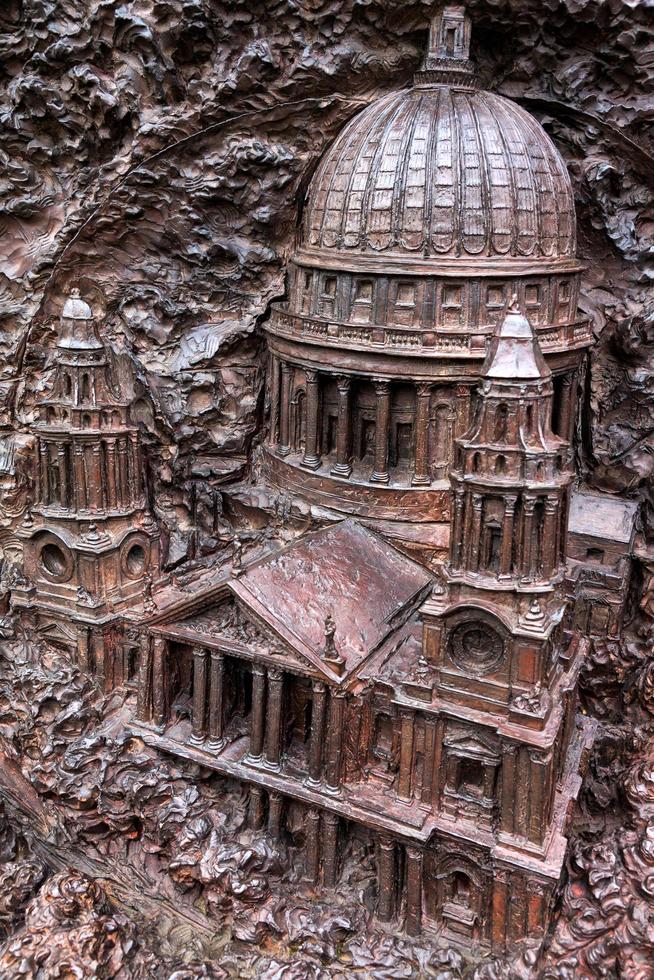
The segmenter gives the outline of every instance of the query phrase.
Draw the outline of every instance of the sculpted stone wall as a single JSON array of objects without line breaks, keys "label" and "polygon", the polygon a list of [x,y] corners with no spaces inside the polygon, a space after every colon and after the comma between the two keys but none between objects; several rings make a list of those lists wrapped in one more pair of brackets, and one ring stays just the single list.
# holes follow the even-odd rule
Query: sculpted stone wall
[{"label": "sculpted stone wall", "polygon": [[[320,156],[348,119],[373,99],[409,83],[424,46],[430,3],[327,1],[285,3],[154,0],[119,5],[101,0],[5,0],[0,17],[0,543],[27,507],[29,427],[36,396],[47,384],[64,293],[76,283],[101,315],[117,371],[135,402],[148,462],[149,498],[163,527],[169,565],[215,547],[244,499],[253,534],[267,520],[257,512],[257,459],[265,424],[264,351],[260,328],[272,300],[285,295],[285,265],[293,249],[304,192]],[[64,660],[36,664],[49,654],[28,637],[1,640],[0,737],[2,760],[0,831],[0,974],[25,977],[80,956],[98,964],[97,976],[150,977],[156,952],[158,975],[172,978],[257,975],[266,979],[410,974],[421,965],[428,975],[460,977],[462,958],[377,932],[363,938],[372,868],[365,840],[354,856],[338,906],[297,899],[293,854],[251,838],[237,787],[216,786],[196,766],[157,762],[141,743],[120,741],[120,699],[103,699]],[[589,485],[644,502],[640,557],[625,640],[596,644],[584,682],[586,707],[604,726],[578,818],[569,881],[546,959],[536,966],[527,949],[509,964],[487,961],[476,976],[600,976],[603,970],[640,978],[651,975],[652,849],[654,682],[650,656],[654,602],[653,498],[654,302],[651,285],[654,236],[653,21],[649,4],[619,0],[474,0],[468,8],[474,20],[473,50],[485,87],[515,99],[544,125],[568,164],[575,194],[582,275],[581,308],[590,315],[598,342],[591,351],[576,436],[577,464]],[[3,596],[12,581],[12,554],[5,548],[0,584]],[[233,793],[223,824],[213,803]],[[208,917],[186,911],[201,898]],[[215,917],[225,928],[216,941]]]}]

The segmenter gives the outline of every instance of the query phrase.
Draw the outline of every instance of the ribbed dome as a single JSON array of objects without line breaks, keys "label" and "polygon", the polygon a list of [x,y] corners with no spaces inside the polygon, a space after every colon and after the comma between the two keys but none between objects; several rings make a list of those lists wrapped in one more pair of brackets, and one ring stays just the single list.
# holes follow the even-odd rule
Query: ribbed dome
[{"label": "ribbed dome", "polygon": [[441,84],[426,84],[380,99],[352,120],[326,154],[311,184],[305,215],[303,253],[319,250],[345,254],[409,254],[434,260],[482,257],[489,259],[551,260],[575,258],[575,219],[573,195],[566,167],[554,146],[537,121],[513,102],[492,93]]}]

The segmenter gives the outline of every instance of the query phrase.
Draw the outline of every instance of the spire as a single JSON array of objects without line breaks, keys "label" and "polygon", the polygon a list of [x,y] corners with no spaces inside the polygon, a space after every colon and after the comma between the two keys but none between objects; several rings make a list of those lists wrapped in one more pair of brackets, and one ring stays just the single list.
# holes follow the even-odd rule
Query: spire
[{"label": "spire", "polygon": [[516,295],[514,293],[499,331],[492,345],[482,370],[482,376],[489,379],[516,380],[545,380],[551,376],[551,372],[544,359],[537,339],[530,323],[519,308]]},{"label": "spire", "polygon": [[422,69],[416,75],[416,84],[445,84],[455,87],[474,88],[476,84],[474,69],[469,59],[471,23],[464,6],[447,4],[433,16],[430,26],[428,48],[423,61]]},{"label": "spire", "polygon": [[103,346],[97,334],[97,329],[91,307],[81,296],[80,291],[77,287],[73,287],[65,301],[61,317],[61,333],[57,344],[58,348],[90,351],[95,350],[102,350]]}]

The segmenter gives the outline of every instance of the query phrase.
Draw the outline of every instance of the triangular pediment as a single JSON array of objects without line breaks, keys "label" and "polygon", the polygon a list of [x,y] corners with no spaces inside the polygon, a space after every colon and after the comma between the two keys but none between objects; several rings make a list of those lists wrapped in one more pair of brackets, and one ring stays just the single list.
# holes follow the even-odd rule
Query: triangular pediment
[{"label": "triangular pediment", "polygon": [[303,651],[296,650],[293,645],[281,637],[265,620],[265,610],[255,612],[240,597],[228,596],[219,602],[210,604],[207,608],[198,610],[187,618],[168,624],[169,628],[189,633],[197,633],[199,643],[203,640],[210,646],[221,645],[227,650],[245,648],[251,655],[279,661],[280,666],[303,673],[317,671],[324,673],[319,662],[305,656]]},{"label": "triangular pediment", "polygon": [[77,635],[74,628],[56,621],[45,624],[39,627],[37,631],[41,638],[53,643],[69,646],[77,646]]},{"label": "triangular pediment", "polygon": [[445,737],[445,743],[449,748],[468,755],[480,758],[497,757],[498,747],[491,739],[482,738],[472,733],[451,733]]}]

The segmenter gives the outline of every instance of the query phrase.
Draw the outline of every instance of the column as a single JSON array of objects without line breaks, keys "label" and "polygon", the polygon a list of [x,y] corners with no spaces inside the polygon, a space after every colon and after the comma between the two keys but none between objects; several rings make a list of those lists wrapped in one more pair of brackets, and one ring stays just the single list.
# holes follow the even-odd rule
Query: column
[{"label": "column", "polygon": [[209,723],[209,747],[215,751],[219,750],[224,743],[223,735],[224,693],[224,657],[221,651],[212,650],[210,654]]},{"label": "column", "polygon": [[208,650],[200,648],[193,648],[193,691],[192,714],[192,727],[191,742],[198,744],[203,744],[206,734],[206,705],[207,683]]},{"label": "column", "polygon": [[137,433],[131,432],[129,438],[127,445],[128,454],[127,458],[128,468],[128,482],[130,494],[130,501],[137,501],[141,495],[140,458]]},{"label": "column", "polygon": [[163,636],[155,636],[153,640],[152,675],[152,721],[154,725],[161,728],[166,724],[166,662],[168,642]]},{"label": "column", "polygon": [[311,728],[309,748],[309,775],[307,782],[313,785],[319,785],[321,780],[324,733],[326,709],[327,689],[325,683],[314,679],[312,686],[313,695],[311,721]]},{"label": "column", "polygon": [[49,445],[45,442],[41,440],[39,445],[40,463],[40,476],[41,498],[44,505],[50,504],[50,495],[49,490],[50,486],[49,471]]},{"label": "column", "polygon": [[60,482],[60,502],[62,507],[69,507],[71,503],[70,496],[70,492],[68,474],[68,448],[67,444],[60,444],[58,448],[58,462]]},{"label": "column", "polygon": [[272,789],[269,793],[268,828],[268,833],[272,838],[277,840],[281,838],[281,829],[283,806],[283,795],[278,791]]},{"label": "column", "polygon": [[523,539],[522,543],[523,555],[523,574],[525,578],[531,578],[532,574],[533,528],[533,524],[534,510],[536,501],[534,497],[528,497],[526,495],[523,499]]},{"label": "column", "polygon": [[265,757],[269,767],[280,768],[281,738],[282,703],[283,691],[283,671],[276,667],[269,667],[267,671],[267,694],[266,717],[265,750]]},{"label": "column", "polygon": [[509,900],[508,878],[506,870],[499,868],[495,868],[493,876],[493,890],[491,914],[491,923],[493,947],[498,950],[504,947],[506,939],[507,911],[507,904]]},{"label": "column", "polygon": [[279,455],[287,455],[290,451],[289,415],[290,403],[291,367],[288,363],[282,361],[281,368],[281,384],[280,407],[280,433],[278,451]]},{"label": "column", "polygon": [[501,552],[500,559],[500,574],[507,576],[511,574],[512,566],[513,545],[514,531],[514,516],[517,499],[517,495],[506,495],[504,499],[505,506],[503,519]]},{"label": "column", "polygon": [[116,478],[116,438],[106,438],[104,442],[106,465],[106,480],[107,478],[106,493],[107,507],[111,509],[117,507]]},{"label": "column", "polygon": [[555,570],[556,564],[559,498],[555,495],[548,495],[545,499],[543,534],[543,575],[544,577],[550,574]]},{"label": "column", "polygon": [[412,486],[426,486],[430,484],[428,452],[429,446],[429,422],[432,385],[428,383],[422,383],[417,386],[415,449],[414,472],[412,479]]},{"label": "column", "polygon": [[470,571],[474,571],[478,570],[479,564],[479,557],[481,530],[483,499],[481,494],[472,492],[472,518],[470,531],[469,548],[469,556],[468,567]]},{"label": "column", "polygon": [[575,373],[564,375],[561,381],[558,421],[558,433],[564,440],[570,440],[572,435],[571,431],[574,414],[572,410],[573,402],[573,387],[575,380]]},{"label": "column", "polygon": [[251,830],[261,830],[264,820],[264,792],[262,788],[255,785],[251,785],[248,804],[248,825]]},{"label": "column", "polygon": [[343,717],[345,701],[344,692],[337,691],[332,693],[329,709],[329,741],[326,765],[326,786],[328,791],[335,793],[340,792],[341,770],[342,738]]},{"label": "column", "polygon": [[86,476],[83,444],[75,444],[73,464],[75,487],[75,500],[76,506],[80,509],[86,509],[88,506],[88,501],[86,483]]},{"label": "column", "polygon": [[249,756],[251,761],[259,762],[262,756],[264,729],[265,683],[265,668],[258,664],[253,664],[252,673],[252,694],[251,727]]},{"label": "column", "polygon": [[[77,628],[77,654],[80,667],[86,672],[90,672],[91,668],[91,663],[89,653],[89,633],[87,625],[79,625]],[[137,717],[141,717],[138,714],[138,705],[137,708]]]},{"label": "column", "polygon": [[406,880],[407,884],[406,907],[406,916],[405,927],[408,934],[414,936],[419,934],[421,930],[422,896],[422,849],[408,845],[406,849],[407,865],[407,873]]},{"label": "column", "polygon": [[[150,720],[151,692],[150,686],[152,663],[152,646],[150,637],[146,637],[144,646],[141,650],[138,683],[136,716],[138,721],[142,722],[146,722]],[[87,642],[87,655],[88,653],[88,640]]]},{"label": "column", "polygon": [[400,753],[397,798],[403,802],[410,802],[412,797],[411,792],[411,781],[413,757],[414,729],[414,713],[410,711],[404,711],[401,715]]},{"label": "column", "polygon": [[314,883],[318,880],[320,860],[320,843],[319,839],[320,811],[314,808],[307,810],[305,826],[305,874],[307,879]]},{"label": "column", "polygon": [[103,509],[104,503],[103,497],[104,489],[104,482],[102,472],[101,447],[99,443],[92,445],[91,454],[91,461],[90,484],[92,489],[91,506],[99,510]]},{"label": "column", "polygon": [[369,481],[385,484],[389,482],[388,463],[388,453],[390,410],[390,383],[385,380],[375,380],[376,404],[375,445],[375,458],[374,469]]},{"label": "column", "polygon": [[501,831],[506,834],[514,834],[514,820],[515,804],[514,793],[517,757],[517,747],[511,743],[502,748],[502,769],[501,788],[502,796],[501,801],[500,824]]},{"label": "column", "polygon": [[302,466],[314,470],[320,467],[321,461],[318,451],[318,425],[320,390],[320,380],[318,371],[305,369],[307,397],[307,407],[306,430],[305,449],[302,461]]},{"label": "column", "polygon": [[336,885],[338,876],[338,845],[339,827],[340,821],[338,815],[330,812],[325,812],[323,818],[323,868],[324,886],[332,888]]},{"label": "column", "polygon": [[270,403],[270,444],[274,446],[278,444],[279,438],[279,401],[280,397],[279,368],[279,362],[276,356],[271,353],[270,362],[270,376],[271,380]]},{"label": "column", "polygon": [[130,503],[128,478],[127,473],[127,445],[126,440],[121,438],[118,442],[118,475],[119,491],[122,507],[128,507]]},{"label": "column", "polygon": [[463,527],[464,493],[463,488],[456,488],[454,496],[454,506],[453,510],[451,547],[450,549],[451,561],[454,568],[459,568],[461,564],[462,536]]},{"label": "column", "polygon": [[378,848],[378,896],[377,917],[384,922],[388,922],[393,918],[395,910],[395,872],[396,858],[394,841],[388,838],[380,838]]},{"label": "column", "polygon": [[345,375],[337,377],[338,403],[337,446],[337,460],[331,470],[332,474],[347,477],[351,474],[352,467],[350,460],[351,431],[350,406],[351,379]]}]

